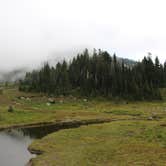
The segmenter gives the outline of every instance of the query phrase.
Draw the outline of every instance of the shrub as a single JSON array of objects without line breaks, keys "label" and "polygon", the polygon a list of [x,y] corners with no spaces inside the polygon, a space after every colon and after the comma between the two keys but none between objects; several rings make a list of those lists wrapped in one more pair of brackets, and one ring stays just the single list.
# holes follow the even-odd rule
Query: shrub
[{"label": "shrub", "polygon": [[12,112],[10,113],[14,112],[14,110],[12,106],[10,106],[9,105],[8,112]]}]

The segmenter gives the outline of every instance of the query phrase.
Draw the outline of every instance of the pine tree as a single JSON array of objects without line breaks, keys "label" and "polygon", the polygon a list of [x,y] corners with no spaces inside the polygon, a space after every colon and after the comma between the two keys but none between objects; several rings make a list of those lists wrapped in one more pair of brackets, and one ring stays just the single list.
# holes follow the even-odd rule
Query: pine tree
[{"label": "pine tree", "polygon": [[21,79],[19,89],[25,91],[29,91],[42,92],[50,94],[61,95],[66,95],[71,93],[76,92],[81,95],[92,96],[98,96],[96,95],[105,96],[120,97],[134,99],[138,100],[147,99],[161,99],[159,88],[166,87],[166,61],[164,65],[160,64],[158,57],[156,57],[154,64],[150,56],[144,57],[142,61],[137,63],[133,66],[129,66],[123,62],[125,61],[120,62],[116,55],[111,56],[108,52],[100,50],[98,52],[94,49],[92,56],[86,48],[83,53],[79,54],[75,57],[68,63],[65,60],[61,63],[57,63],[57,65],[52,67],[47,63],[39,70],[34,71],[26,74],[24,80]]}]

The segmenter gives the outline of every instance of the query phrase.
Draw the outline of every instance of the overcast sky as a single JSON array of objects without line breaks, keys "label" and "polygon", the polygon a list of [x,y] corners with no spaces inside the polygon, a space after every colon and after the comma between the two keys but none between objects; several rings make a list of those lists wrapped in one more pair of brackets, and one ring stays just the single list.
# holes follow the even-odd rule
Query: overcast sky
[{"label": "overcast sky", "polygon": [[[116,52],[118,56],[139,60],[149,52],[151,52],[154,56],[158,55],[163,62],[166,58],[166,9],[166,4],[165,0],[0,0],[0,69],[6,68],[19,67],[23,65],[34,65],[53,56],[56,58],[65,54],[65,56],[70,56],[72,52],[76,52],[86,47],[91,48],[99,48],[107,50],[111,53]],[[66,55],[68,51],[70,55]]]}]

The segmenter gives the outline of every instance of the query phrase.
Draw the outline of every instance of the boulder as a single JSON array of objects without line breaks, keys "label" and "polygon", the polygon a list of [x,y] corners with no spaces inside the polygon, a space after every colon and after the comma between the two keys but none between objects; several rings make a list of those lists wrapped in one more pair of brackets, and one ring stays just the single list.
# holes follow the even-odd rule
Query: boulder
[{"label": "boulder", "polygon": [[47,107],[48,106],[52,105],[50,103],[46,103]]},{"label": "boulder", "polygon": [[19,96],[18,99],[23,100],[25,100],[25,97],[21,96]]},{"label": "boulder", "polygon": [[55,100],[53,98],[49,98],[48,101],[50,104],[55,104]]},{"label": "boulder", "polygon": [[152,115],[151,117],[148,117],[147,120],[153,120],[153,119]]},{"label": "boulder", "polygon": [[83,99],[84,103],[85,102],[89,101],[87,99]]},{"label": "boulder", "polygon": [[28,96],[26,99],[27,101],[31,101],[31,100]]}]

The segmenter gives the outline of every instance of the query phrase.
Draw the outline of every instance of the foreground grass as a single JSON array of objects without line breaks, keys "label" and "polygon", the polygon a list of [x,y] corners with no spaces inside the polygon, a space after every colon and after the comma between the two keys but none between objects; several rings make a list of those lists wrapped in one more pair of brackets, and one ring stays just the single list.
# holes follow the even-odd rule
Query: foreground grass
[{"label": "foreground grass", "polygon": [[[76,129],[64,130],[49,135],[40,140],[35,141],[30,147],[30,149],[38,150],[44,153],[33,160],[33,164],[37,166],[69,165],[70,166],[80,165],[84,166],[91,165],[151,165],[166,165],[166,118],[166,98],[162,101],[144,102],[111,101],[104,99],[88,99],[87,101],[82,98],[66,97],[60,96],[62,97],[55,98],[55,104],[47,106],[48,97],[43,94],[27,93],[20,92],[15,88],[9,88],[4,90],[4,93],[0,95],[0,128],[13,126],[16,125],[22,125],[36,123],[80,120],[99,119],[106,119],[117,120],[110,123],[97,125],[87,126]],[[14,112],[10,113],[7,111],[10,104],[14,107]],[[23,100],[19,98],[23,96]]]},{"label": "foreground grass", "polygon": [[166,131],[165,127],[160,126],[160,122],[152,121],[118,121],[105,124],[87,126],[81,127],[77,129],[72,129],[60,131],[56,133],[51,134],[40,140],[35,141],[29,148],[39,150],[43,153],[33,160],[33,164],[36,166],[55,166],[53,165],[62,166],[75,166],[79,165],[84,166],[90,165],[91,166],[108,166],[116,165],[114,166],[139,165],[151,165],[162,166],[166,165]]}]

